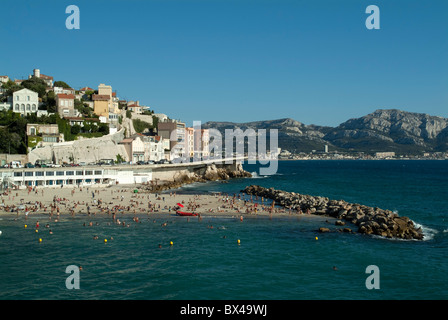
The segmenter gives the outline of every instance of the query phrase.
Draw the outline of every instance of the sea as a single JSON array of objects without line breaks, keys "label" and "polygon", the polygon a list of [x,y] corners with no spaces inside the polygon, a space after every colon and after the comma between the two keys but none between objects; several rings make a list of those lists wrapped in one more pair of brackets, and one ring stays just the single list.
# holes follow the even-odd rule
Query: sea
[{"label": "sea", "polygon": [[[29,217],[27,222],[0,215],[0,300],[252,300],[424,300],[448,298],[448,161],[426,160],[311,160],[305,161],[278,161],[278,171],[272,175],[260,175],[260,164],[243,164],[244,169],[253,173],[253,177],[230,180],[226,183],[218,182],[196,183],[177,189],[177,193],[206,194],[225,193],[230,196],[237,195],[244,187],[252,184],[305,194],[322,196],[392,210],[402,216],[407,216],[423,229],[425,236],[424,241],[388,239],[376,236],[335,232],[318,233],[318,227],[335,228],[334,224],[323,217],[300,215],[244,217],[243,222],[237,217],[186,218],[168,214],[152,214],[141,217],[140,223],[131,223],[127,229],[110,224],[110,218],[98,215],[92,227],[83,227],[88,220],[85,216],[63,217],[60,222],[51,226],[53,234],[42,226],[37,234],[33,227],[38,217]],[[24,228],[25,222],[32,227]]]}]

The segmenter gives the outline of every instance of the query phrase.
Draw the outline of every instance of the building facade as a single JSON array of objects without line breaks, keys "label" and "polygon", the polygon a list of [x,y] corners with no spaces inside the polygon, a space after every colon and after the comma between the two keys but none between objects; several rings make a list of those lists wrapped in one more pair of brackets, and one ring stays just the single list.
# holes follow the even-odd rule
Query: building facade
[{"label": "building facade", "polygon": [[170,154],[170,160],[177,158],[187,158],[186,145],[185,147],[186,139],[186,128],[185,123],[175,120],[166,120],[168,121],[158,122],[158,134],[164,139],[170,141],[169,148]]},{"label": "building facade", "polygon": [[13,94],[13,99],[12,103],[13,107],[13,112],[19,113],[23,115],[31,114],[32,113],[36,113],[38,110],[39,101],[38,97],[38,93],[31,90],[25,88],[21,90],[15,91]]},{"label": "building facade", "polygon": [[56,95],[56,102],[57,110],[60,116],[63,117],[74,117],[76,113],[74,107],[74,98],[75,98],[73,94],[62,94],[62,93]]},{"label": "building facade", "polygon": [[94,95],[93,94],[92,99],[94,102],[94,113],[99,116],[103,116],[107,118],[108,120],[109,116],[109,100],[110,100],[109,96],[105,95],[101,95],[97,94],[99,95]]}]

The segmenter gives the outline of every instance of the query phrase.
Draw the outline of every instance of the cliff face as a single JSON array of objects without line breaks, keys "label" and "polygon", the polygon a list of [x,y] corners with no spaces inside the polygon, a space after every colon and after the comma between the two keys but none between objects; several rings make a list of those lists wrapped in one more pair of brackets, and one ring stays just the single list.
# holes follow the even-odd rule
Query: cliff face
[{"label": "cliff face", "polygon": [[336,145],[351,145],[351,147],[356,147],[356,140],[362,138],[371,138],[371,144],[379,141],[383,141],[387,144],[408,145],[423,149],[438,151],[445,141],[447,135],[448,119],[419,113],[412,113],[394,109],[390,110],[377,110],[370,114],[360,118],[348,120],[337,127],[324,137]]},{"label": "cliff face", "polygon": [[379,110],[362,117],[351,119],[334,128],[325,126],[307,125],[292,119],[284,119],[243,123],[219,122],[208,122],[202,126],[206,128],[216,128],[224,137],[225,129],[235,129],[239,128],[244,131],[248,129],[266,129],[278,129],[278,144],[280,148],[298,152],[309,152],[313,150],[323,150],[324,145],[329,145],[330,149],[344,151],[348,150],[369,152],[392,151],[399,153],[414,153],[442,151],[448,151],[448,119],[421,113],[414,113],[393,109]]},{"label": "cliff face", "polygon": [[122,159],[129,160],[124,146],[116,143],[122,140],[124,136],[123,133],[124,129],[112,135],[108,135],[100,138],[86,139],[55,144],[52,146],[48,146],[41,148],[37,148],[31,151],[28,155],[29,162],[33,163],[38,159],[43,159],[54,160],[56,164],[60,164],[64,162],[70,163],[73,162],[77,163],[81,162],[90,163],[95,163],[102,159],[109,159],[116,160],[117,155],[121,155]]}]

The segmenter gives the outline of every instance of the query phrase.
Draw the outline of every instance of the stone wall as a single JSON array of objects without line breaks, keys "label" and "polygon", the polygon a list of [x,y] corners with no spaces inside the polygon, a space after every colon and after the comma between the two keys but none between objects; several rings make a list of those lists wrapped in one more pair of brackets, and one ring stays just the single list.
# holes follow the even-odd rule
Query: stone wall
[{"label": "stone wall", "polygon": [[77,163],[81,162],[90,163],[95,163],[102,159],[111,159],[116,160],[117,155],[121,155],[121,157],[127,161],[129,161],[128,156],[123,145],[119,145],[118,142],[124,139],[124,130],[122,129],[114,134],[108,135],[98,138],[86,139],[82,139],[74,141],[52,144],[54,145],[33,149],[28,155],[28,160],[33,163],[39,159],[53,160],[57,164],[61,164],[65,162],[69,163],[73,162]]}]

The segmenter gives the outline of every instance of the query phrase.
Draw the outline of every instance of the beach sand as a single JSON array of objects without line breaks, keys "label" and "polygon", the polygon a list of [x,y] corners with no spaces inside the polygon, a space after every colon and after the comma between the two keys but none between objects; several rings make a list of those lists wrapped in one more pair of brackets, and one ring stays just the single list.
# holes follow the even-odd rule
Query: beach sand
[{"label": "beach sand", "polygon": [[138,217],[153,213],[174,215],[178,203],[184,204],[182,211],[199,213],[201,217],[214,216],[232,216],[238,219],[253,216],[270,216],[297,215],[297,212],[291,212],[287,209],[272,206],[272,200],[265,201],[257,198],[245,195],[241,193],[228,195],[222,194],[207,195],[201,194],[178,194],[174,191],[160,194],[134,192],[136,186],[110,186],[112,187],[43,188],[20,190],[13,190],[6,194],[1,194],[0,205],[0,215],[13,215],[19,217],[39,216],[44,215],[55,218],[69,214],[74,216],[87,214],[94,215],[112,215],[124,214]]}]

